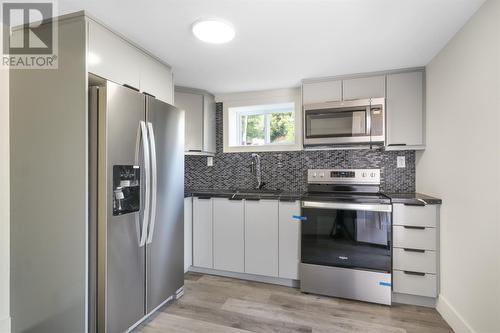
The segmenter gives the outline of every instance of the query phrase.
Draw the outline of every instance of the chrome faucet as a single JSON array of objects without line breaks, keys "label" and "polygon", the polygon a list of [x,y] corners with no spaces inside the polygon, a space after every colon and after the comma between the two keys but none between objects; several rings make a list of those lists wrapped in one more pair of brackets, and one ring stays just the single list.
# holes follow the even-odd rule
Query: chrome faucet
[{"label": "chrome faucet", "polygon": [[251,172],[255,175],[257,183],[256,189],[260,189],[266,184],[262,182],[261,165],[261,159],[259,154],[253,153],[252,155]]}]

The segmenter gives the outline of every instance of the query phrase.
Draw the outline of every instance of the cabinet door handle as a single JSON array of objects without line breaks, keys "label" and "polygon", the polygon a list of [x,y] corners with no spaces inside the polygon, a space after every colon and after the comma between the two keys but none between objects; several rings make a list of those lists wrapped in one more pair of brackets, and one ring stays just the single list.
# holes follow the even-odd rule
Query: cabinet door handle
[{"label": "cabinet door handle", "polygon": [[425,227],[417,226],[404,226],[405,229],[409,229],[420,230],[425,230]]},{"label": "cabinet door handle", "polygon": [[419,276],[423,276],[427,275],[425,273],[410,271],[404,271],[403,270],[404,274],[411,275]]},{"label": "cabinet door handle", "polygon": [[153,98],[156,98],[156,96],[146,92],[141,92],[145,95]]},{"label": "cabinet door handle", "polygon": [[209,196],[198,196],[200,197],[196,197],[200,200],[208,200],[212,198]]},{"label": "cabinet door handle", "polygon": [[398,143],[394,144],[390,144],[387,146],[405,146],[408,144],[402,143]]},{"label": "cabinet door handle", "polygon": [[418,249],[404,248],[403,250],[407,252],[412,252],[425,253],[425,250]]},{"label": "cabinet door handle", "polygon": [[123,84],[124,87],[134,90],[138,92],[140,91],[139,89],[131,85],[125,84]]}]

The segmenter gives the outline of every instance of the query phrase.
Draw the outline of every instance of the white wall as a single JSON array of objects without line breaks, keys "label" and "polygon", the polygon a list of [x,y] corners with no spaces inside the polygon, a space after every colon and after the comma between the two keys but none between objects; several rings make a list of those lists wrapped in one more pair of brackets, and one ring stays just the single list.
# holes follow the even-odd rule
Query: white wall
[{"label": "white wall", "polygon": [[500,332],[500,223],[499,218],[500,196],[500,129],[500,0],[488,0],[466,25],[431,62],[427,68],[427,149],[417,157],[417,191],[432,194],[443,199],[441,214],[441,287],[438,310],[457,332]]},{"label": "white wall", "polygon": [[10,332],[9,307],[9,259],[10,255],[9,246],[9,238],[10,234],[9,225],[10,222],[9,217],[10,210],[9,195],[10,191],[9,186],[9,103],[8,76],[8,71],[0,68],[0,333]]}]

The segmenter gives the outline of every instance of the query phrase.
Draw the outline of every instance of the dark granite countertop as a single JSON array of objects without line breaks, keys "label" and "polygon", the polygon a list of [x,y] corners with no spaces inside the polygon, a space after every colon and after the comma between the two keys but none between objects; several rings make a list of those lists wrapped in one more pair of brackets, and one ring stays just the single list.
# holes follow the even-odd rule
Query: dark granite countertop
[{"label": "dark granite countertop", "polygon": [[[187,189],[185,192],[185,197],[225,198],[236,200],[240,200],[244,199],[249,200],[263,200],[268,199],[286,201],[292,201],[301,200],[305,194],[301,192],[291,192],[275,190],[264,190],[260,191],[253,189]],[[424,205],[424,202],[428,204],[441,204],[442,200],[434,197],[419,193],[382,193],[390,199],[392,203],[399,203],[415,205]]]},{"label": "dark granite countertop", "polygon": [[196,197],[219,198],[226,198],[234,200],[240,200],[244,199],[249,200],[263,200],[268,199],[286,201],[293,201],[300,200],[302,196],[303,192],[292,192],[273,190],[264,190],[260,191],[253,189],[229,189],[225,190],[215,189],[187,189],[185,192],[185,197]]},{"label": "dark granite countertop", "polygon": [[[414,205],[424,205],[424,202],[427,204],[441,204],[442,200],[434,197],[419,193],[382,193],[390,198],[392,203],[400,203]],[[420,201],[422,200],[425,202]]]}]

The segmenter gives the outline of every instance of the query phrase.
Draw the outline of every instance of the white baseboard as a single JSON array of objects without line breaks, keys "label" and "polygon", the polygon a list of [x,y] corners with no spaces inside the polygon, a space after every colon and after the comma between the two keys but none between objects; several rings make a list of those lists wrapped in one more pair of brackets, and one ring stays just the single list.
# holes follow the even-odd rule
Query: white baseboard
[{"label": "white baseboard", "polygon": [[6,317],[8,318],[4,318],[0,319],[0,333],[10,333],[11,331],[11,321],[10,317]]},{"label": "white baseboard", "polygon": [[441,315],[444,319],[456,333],[476,333],[472,328],[465,320],[448,301],[446,298],[441,295],[439,296],[436,308]]}]

